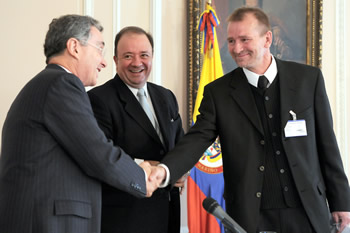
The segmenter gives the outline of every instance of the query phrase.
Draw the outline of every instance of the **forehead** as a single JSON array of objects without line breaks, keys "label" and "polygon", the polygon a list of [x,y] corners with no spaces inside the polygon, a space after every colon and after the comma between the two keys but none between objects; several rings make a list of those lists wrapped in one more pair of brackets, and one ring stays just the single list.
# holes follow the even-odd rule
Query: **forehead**
[{"label": "forehead", "polygon": [[261,26],[256,18],[251,14],[247,14],[241,21],[232,21],[228,23],[227,29],[227,33],[228,37],[233,36],[237,36],[250,35],[255,34],[260,32],[260,28]]},{"label": "forehead", "polygon": [[119,41],[117,46],[118,48],[118,53],[123,52],[121,53],[130,52],[151,51],[152,47],[146,35],[144,34],[131,33],[127,33],[123,35],[122,36]]}]

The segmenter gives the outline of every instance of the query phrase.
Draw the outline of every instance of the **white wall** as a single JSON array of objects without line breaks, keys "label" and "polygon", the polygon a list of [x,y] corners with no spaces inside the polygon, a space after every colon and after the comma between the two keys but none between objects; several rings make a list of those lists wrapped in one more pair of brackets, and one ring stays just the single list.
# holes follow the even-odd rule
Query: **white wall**
[{"label": "white wall", "polygon": [[[10,1],[0,0],[0,25],[3,31],[0,37],[0,43],[2,47],[0,55],[0,66],[2,73],[2,83],[0,87],[0,131],[7,113],[13,100],[21,89],[31,78],[45,67],[45,58],[43,52],[43,45],[48,26],[53,18],[66,14],[84,14],[86,9],[92,9],[91,15],[100,21],[104,27],[104,36],[107,48],[106,58],[108,66],[100,72],[98,86],[113,77],[115,73],[115,67],[112,60],[114,37],[118,30],[123,27],[132,25],[139,26],[152,33],[156,29],[161,33],[159,43],[155,44],[155,50],[161,62],[161,68],[154,62],[151,80],[155,80],[160,84],[172,90],[177,97],[184,123],[187,124],[186,112],[186,1],[160,0],[63,0],[59,1],[53,0],[14,0]],[[159,5],[163,6],[157,12],[161,18],[156,28],[153,17],[154,10],[153,6],[157,7]],[[155,79],[155,68],[160,71]],[[120,13],[116,17],[115,12]]]},{"label": "white wall", "polygon": [[0,86],[0,129],[1,129],[8,110],[13,100],[25,83],[37,73],[45,67],[45,59],[43,51],[44,38],[49,24],[53,17],[64,14],[81,12],[80,6],[77,1],[68,0],[56,1],[34,0],[30,1],[24,0],[13,0],[15,1],[0,0],[0,27],[2,31],[0,38],[1,49],[0,58],[0,62],[1,78],[2,82]]},{"label": "white wall", "polygon": [[326,83],[326,87],[333,112],[334,126],[343,159],[344,166],[349,178],[350,176],[350,141],[348,125],[350,118],[350,95],[347,93],[350,87],[350,74],[350,69],[349,65],[350,59],[350,48],[347,44],[350,38],[350,18],[347,13],[350,9],[350,5],[347,0],[323,0],[323,43],[322,66],[323,75],[325,76]]}]

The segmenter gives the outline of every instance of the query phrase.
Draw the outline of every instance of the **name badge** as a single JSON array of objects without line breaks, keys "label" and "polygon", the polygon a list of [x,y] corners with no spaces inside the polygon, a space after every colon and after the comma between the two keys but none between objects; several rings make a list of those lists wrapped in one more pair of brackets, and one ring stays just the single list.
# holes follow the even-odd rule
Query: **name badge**
[{"label": "name badge", "polygon": [[307,136],[306,123],[306,121],[304,120],[289,120],[286,125],[284,130],[285,132],[285,137],[294,137]]}]

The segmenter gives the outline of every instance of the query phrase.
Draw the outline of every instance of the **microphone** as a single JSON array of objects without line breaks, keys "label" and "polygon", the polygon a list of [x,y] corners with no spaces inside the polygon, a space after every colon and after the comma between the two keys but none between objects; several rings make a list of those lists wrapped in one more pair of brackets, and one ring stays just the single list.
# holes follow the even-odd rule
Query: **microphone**
[{"label": "microphone", "polygon": [[217,201],[210,197],[206,197],[208,198],[205,198],[202,204],[204,209],[209,213],[211,214],[220,220],[224,226],[226,228],[230,231],[234,233],[247,233],[244,229],[229,216],[221,207],[217,202]]}]

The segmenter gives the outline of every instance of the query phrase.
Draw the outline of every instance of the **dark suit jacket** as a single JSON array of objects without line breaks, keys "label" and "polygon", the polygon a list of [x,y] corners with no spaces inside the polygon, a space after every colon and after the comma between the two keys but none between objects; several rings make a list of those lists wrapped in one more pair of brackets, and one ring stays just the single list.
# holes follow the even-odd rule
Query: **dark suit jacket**
[{"label": "dark suit jacket", "polygon": [[[261,198],[256,194],[262,190],[263,180],[263,172],[259,170],[259,166],[264,165],[264,134],[262,125],[250,86],[241,68],[237,68],[221,78],[209,84],[205,88],[199,116],[196,123],[178,144],[174,150],[169,153],[162,162],[167,165],[170,170],[171,183],[175,182],[178,178],[197,162],[203,152],[215,139],[219,135],[222,149],[225,185],[225,196],[227,213],[249,232],[255,232],[258,221]],[[333,128],[331,112],[321,71],[317,68],[276,59],[280,84],[281,121],[280,126],[283,132],[288,120],[292,119],[289,113],[290,110],[294,111],[299,119],[306,119],[307,136],[286,138],[283,133],[282,142],[297,189],[306,212],[313,226],[318,233],[324,233],[329,232],[329,213],[326,198],[331,211],[350,211],[350,194],[348,182],[344,172]]]},{"label": "dark suit jacket", "polygon": [[126,191],[138,197],[144,197],[146,192],[144,171],[122,150],[113,146],[100,129],[94,117],[89,100],[82,83],[75,75],[68,73],[56,65],[48,65],[45,69],[30,81],[22,90],[16,98],[9,111],[3,127],[1,156],[0,163],[0,231],[5,233],[100,233],[101,203],[101,187],[100,180]]},{"label": "dark suit jacket", "polygon": [[[117,74],[115,78],[110,80],[103,85],[95,88],[88,92],[95,115],[101,128],[110,139],[124,150],[133,158],[137,158],[160,161],[168,151],[174,147],[176,143],[183,134],[181,119],[178,110],[177,100],[171,91],[160,86],[150,83],[147,84],[148,89],[164,140],[164,146],[161,142],[154,128],[138,101],[133,94],[120,78]],[[158,189],[151,198],[138,200],[122,190],[112,188],[107,185],[103,187],[102,233],[110,232],[151,233],[167,233],[168,223],[173,232],[179,232],[180,226],[179,196],[178,189],[172,189],[170,196],[168,189]],[[169,196],[171,200],[169,203]]]}]

